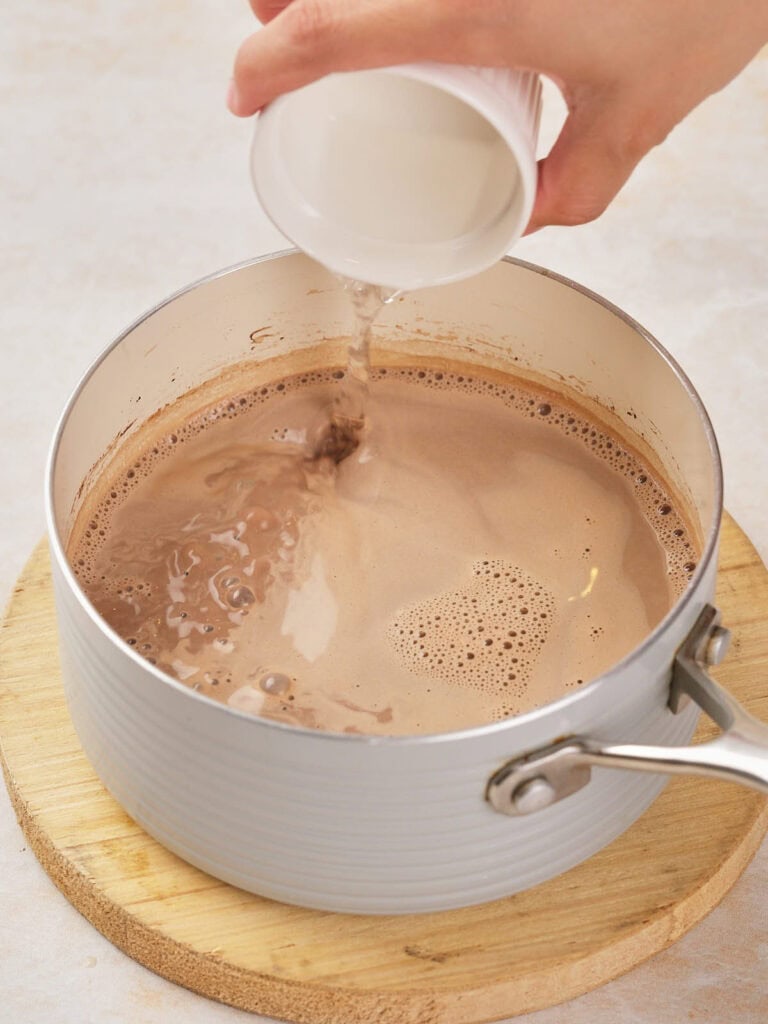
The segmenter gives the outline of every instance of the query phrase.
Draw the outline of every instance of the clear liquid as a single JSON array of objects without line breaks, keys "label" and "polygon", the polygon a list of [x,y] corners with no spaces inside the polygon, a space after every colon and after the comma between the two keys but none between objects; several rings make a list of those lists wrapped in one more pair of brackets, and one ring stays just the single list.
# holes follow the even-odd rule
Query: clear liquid
[{"label": "clear liquid", "polygon": [[351,340],[348,347],[346,372],[337,396],[330,411],[330,422],[322,428],[315,446],[315,456],[326,456],[338,463],[358,448],[366,427],[366,408],[371,370],[370,348],[373,325],[384,306],[402,293],[398,290],[347,278],[341,278],[344,289],[349,296],[353,317]]}]

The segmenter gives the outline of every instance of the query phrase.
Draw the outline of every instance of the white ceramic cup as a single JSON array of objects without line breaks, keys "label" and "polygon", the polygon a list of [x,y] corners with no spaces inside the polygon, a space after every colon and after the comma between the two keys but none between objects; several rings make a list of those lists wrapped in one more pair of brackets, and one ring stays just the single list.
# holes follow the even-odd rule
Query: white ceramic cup
[{"label": "white ceramic cup", "polygon": [[540,114],[541,83],[536,73],[424,63],[331,75],[273,101],[257,119],[251,162],[253,181],[263,207],[279,229],[299,247],[333,271],[363,281],[406,290],[467,278],[495,263],[524,232],[535,200],[537,173],[535,154]]}]

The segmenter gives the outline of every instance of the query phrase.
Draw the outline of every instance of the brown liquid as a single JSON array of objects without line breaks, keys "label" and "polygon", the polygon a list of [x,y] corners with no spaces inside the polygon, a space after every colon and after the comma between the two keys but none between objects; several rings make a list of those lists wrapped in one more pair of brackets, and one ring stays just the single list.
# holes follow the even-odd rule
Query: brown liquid
[{"label": "brown liquid", "polygon": [[160,438],[147,431],[135,463],[91,496],[78,519],[69,551],[76,572],[96,609],[130,645],[158,666],[211,698],[275,720],[330,731],[393,734],[443,732],[474,726],[530,710],[597,676],[629,652],[662,619],[686,584],[696,559],[692,540],[670,494],[619,438],[560,399],[510,379],[426,367],[373,370],[366,410],[368,426],[357,449],[340,463],[313,457],[311,429],[339,391],[341,371],[322,371],[280,381],[207,409]]}]

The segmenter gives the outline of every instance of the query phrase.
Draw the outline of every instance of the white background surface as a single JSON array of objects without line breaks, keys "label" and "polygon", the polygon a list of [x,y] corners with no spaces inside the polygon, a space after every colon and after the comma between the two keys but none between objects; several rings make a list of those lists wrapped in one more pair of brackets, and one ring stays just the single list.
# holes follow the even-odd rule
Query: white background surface
[{"label": "white background surface", "polygon": [[[246,172],[250,127],[225,113],[224,96],[235,46],[253,25],[245,2],[206,3],[201,0],[137,0],[127,5],[100,0],[5,0],[0,38],[0,191],[3,258],[0,267],[0,598],[3,602],[44,526],[41,497],[45,451],[63,402],[90,361],[139,313],[198,276],[285,244],[255,204]],[[711,413],[725,459],[727,505],[765,557],[768,552],[768,488],[766,478],[768,366],[766,328],[768,317],[768,57],[764,53],[737,81],[697,110],[640,168],[618,201],[598,223],[578,229],[550,229],[520,243],[514,253],[572,277],[610,298],[655,333],[687,370]],[[203,999],[161,980],[113,948],[74,911],[49,881],[28,850],[3,791],[0,795],[0,1020],[25,1024],[161,1024],[182,1019],[187,1024],[248,1024],[259,1019]],[[530,1024],[671,1024],[690,1021],[754,1024],[768,1020],[768,851],[765,847],[721,907],[677,945],[620,979],[563,1007],[520,1018]],[[550,92],[544,135],[551,139],[561,108]]]}]

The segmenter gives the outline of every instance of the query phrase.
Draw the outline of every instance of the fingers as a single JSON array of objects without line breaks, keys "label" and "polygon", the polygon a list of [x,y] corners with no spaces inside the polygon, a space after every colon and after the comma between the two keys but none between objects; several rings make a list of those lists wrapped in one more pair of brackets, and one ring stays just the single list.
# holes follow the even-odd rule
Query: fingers
[{"label": "fingers", "polygon": [[455,22],[467,17],[461,5],[440,3],[435,0],[422,0],[417,4],[403,0],[294,0],[285,4],[279,0],[251,0],[258,17],[271,18],[265,26],[243,43],[236,57],[233,86],[228,100],[231,111],[238,116],[250,116],[278,95],[301,87],[331,72],[379,67],[416,60],[451,59],[451,50],[456,47]]},{"label": "fingers", "polygon": [[[301,87],[329,73],[428,60],[495,66],[545,67],[536,54],[541,41],[521,16],[500,31],[499,20],[478,18],[476,9],[462,0],[324,0],[251,0],[252,9],[267,24],[244,42],[238,53],[228,103],[231,111],[238,116],[251,116],[277,96]],[[662,94],[658,103],[652,103],[645,91],[634,97],[611,92],[621,79],[612,68],[612,85],[607,89],[582,85],[568,95],[570,114],[559,137],[546,159],[540,162],[537,196],[526,234],[550,224],[573,225],[587,223],[600,215],[619,191],[642,156],[663,138],[680,115],[672,117],[669,95]]]},{"label": "fingers", "polygon": [[536,200],[526,235],[548,225],[580,225],[592,221],[601,215],[625,183],[641,158],[667,135],[665,124],[654,111],[646,115],[646,107],[635,109],[627,101],[585,96],[573,107],[560,135],[547,157],[539,163],[539,176]]}]

